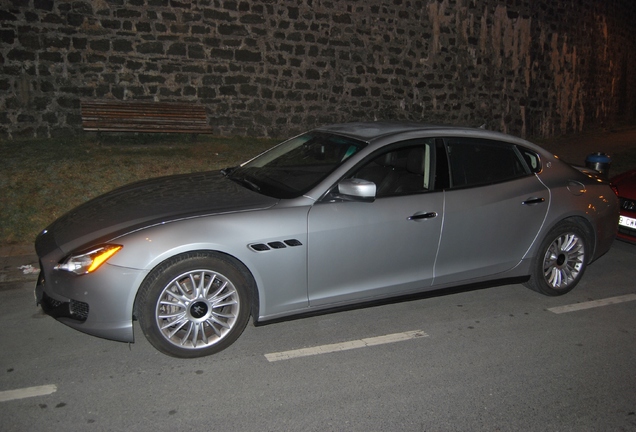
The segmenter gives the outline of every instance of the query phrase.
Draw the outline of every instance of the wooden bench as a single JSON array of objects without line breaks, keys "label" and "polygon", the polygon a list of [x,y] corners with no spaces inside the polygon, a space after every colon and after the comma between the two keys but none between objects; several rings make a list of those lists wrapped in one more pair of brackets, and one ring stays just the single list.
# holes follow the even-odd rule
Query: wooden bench
[{"label": "wooden bench", "polygon": [[81,101],[82,126],[85,131],[108,132],[175,133],[208,134],[213,133],[213,128],[208,124],[205,106],[192,103],[183,103],[136,101]]}]

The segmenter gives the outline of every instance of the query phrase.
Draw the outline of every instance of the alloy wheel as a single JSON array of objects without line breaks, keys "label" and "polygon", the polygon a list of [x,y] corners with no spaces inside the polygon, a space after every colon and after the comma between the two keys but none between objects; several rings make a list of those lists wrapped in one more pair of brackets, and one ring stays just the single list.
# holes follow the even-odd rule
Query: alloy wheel
[{"label": "alloy wheel", "polygon": [[583,240],[574,233],[567,233],[559,236],[551,243],[546,252],[543,263],[543,270],[546,283],[552,288],[557,289],[565,289],[576,280],[584,265],[585,255],[585,248]]},{"label": "alloy wheel", "polygon": [[218,273],[210,270],[193,270],[180,274],[165,286],[158,298],[155,314],[156,323],[163,337],[170,343],[182,349],[202,349],[216,344],[229,334],[237,322],[241,306],[239,295],[235,287],[229,279]]}]

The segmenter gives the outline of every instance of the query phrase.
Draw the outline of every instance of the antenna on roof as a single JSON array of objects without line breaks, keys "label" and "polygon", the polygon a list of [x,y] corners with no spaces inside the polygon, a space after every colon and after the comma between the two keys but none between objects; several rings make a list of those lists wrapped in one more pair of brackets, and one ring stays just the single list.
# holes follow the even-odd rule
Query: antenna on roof
[{"label": "antenna on roof", "polygon": [[485,131],[486,127],[486,123],[482,124],[479,128],[480,129],[484,129]]}]

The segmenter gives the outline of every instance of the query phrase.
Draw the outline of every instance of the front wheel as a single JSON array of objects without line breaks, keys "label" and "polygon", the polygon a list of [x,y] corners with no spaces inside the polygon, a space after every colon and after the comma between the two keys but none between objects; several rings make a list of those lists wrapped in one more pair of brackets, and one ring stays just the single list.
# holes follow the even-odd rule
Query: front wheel
[{"label": "front wheel", "polygon": [[226,348],[238,338],[246,326],[250,313],[246,278],[229,260],[219,256],[196,253],[191,254],[174,257],[153,270],[140,289],[138,312],[141,329],[148,340],[154,347],[165,354],[182,358],[194,358],[213,354]]},{"label": "front wheel", "polygon": [[555,296],[562,295],[572,290],[578,283],[582,277],[588,263],[590,250],[589,243],[586,238],[586,234],[580,226],[571,222],[562,222],[551,230],[542,242],[532,265],[530,280],[524,284],[529,288],[546,295]]}]

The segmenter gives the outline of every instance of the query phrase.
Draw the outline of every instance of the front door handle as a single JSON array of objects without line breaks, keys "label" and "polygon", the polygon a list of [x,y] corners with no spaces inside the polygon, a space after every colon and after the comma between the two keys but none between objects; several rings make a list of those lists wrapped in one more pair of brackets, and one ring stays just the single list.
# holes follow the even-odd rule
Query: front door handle
[{"label": "front door handle", "polygon": [[543,198],[530,198],[522,202],[522,205],[533,205],[545,202],[545,199]]},{"label": "front door handle", "polygon": [[428,219],[433,218],[437,216],[437,212],[428,212],[424,213],[418,213],[411,216],[406,219],[410,220],[415,220]]}]

